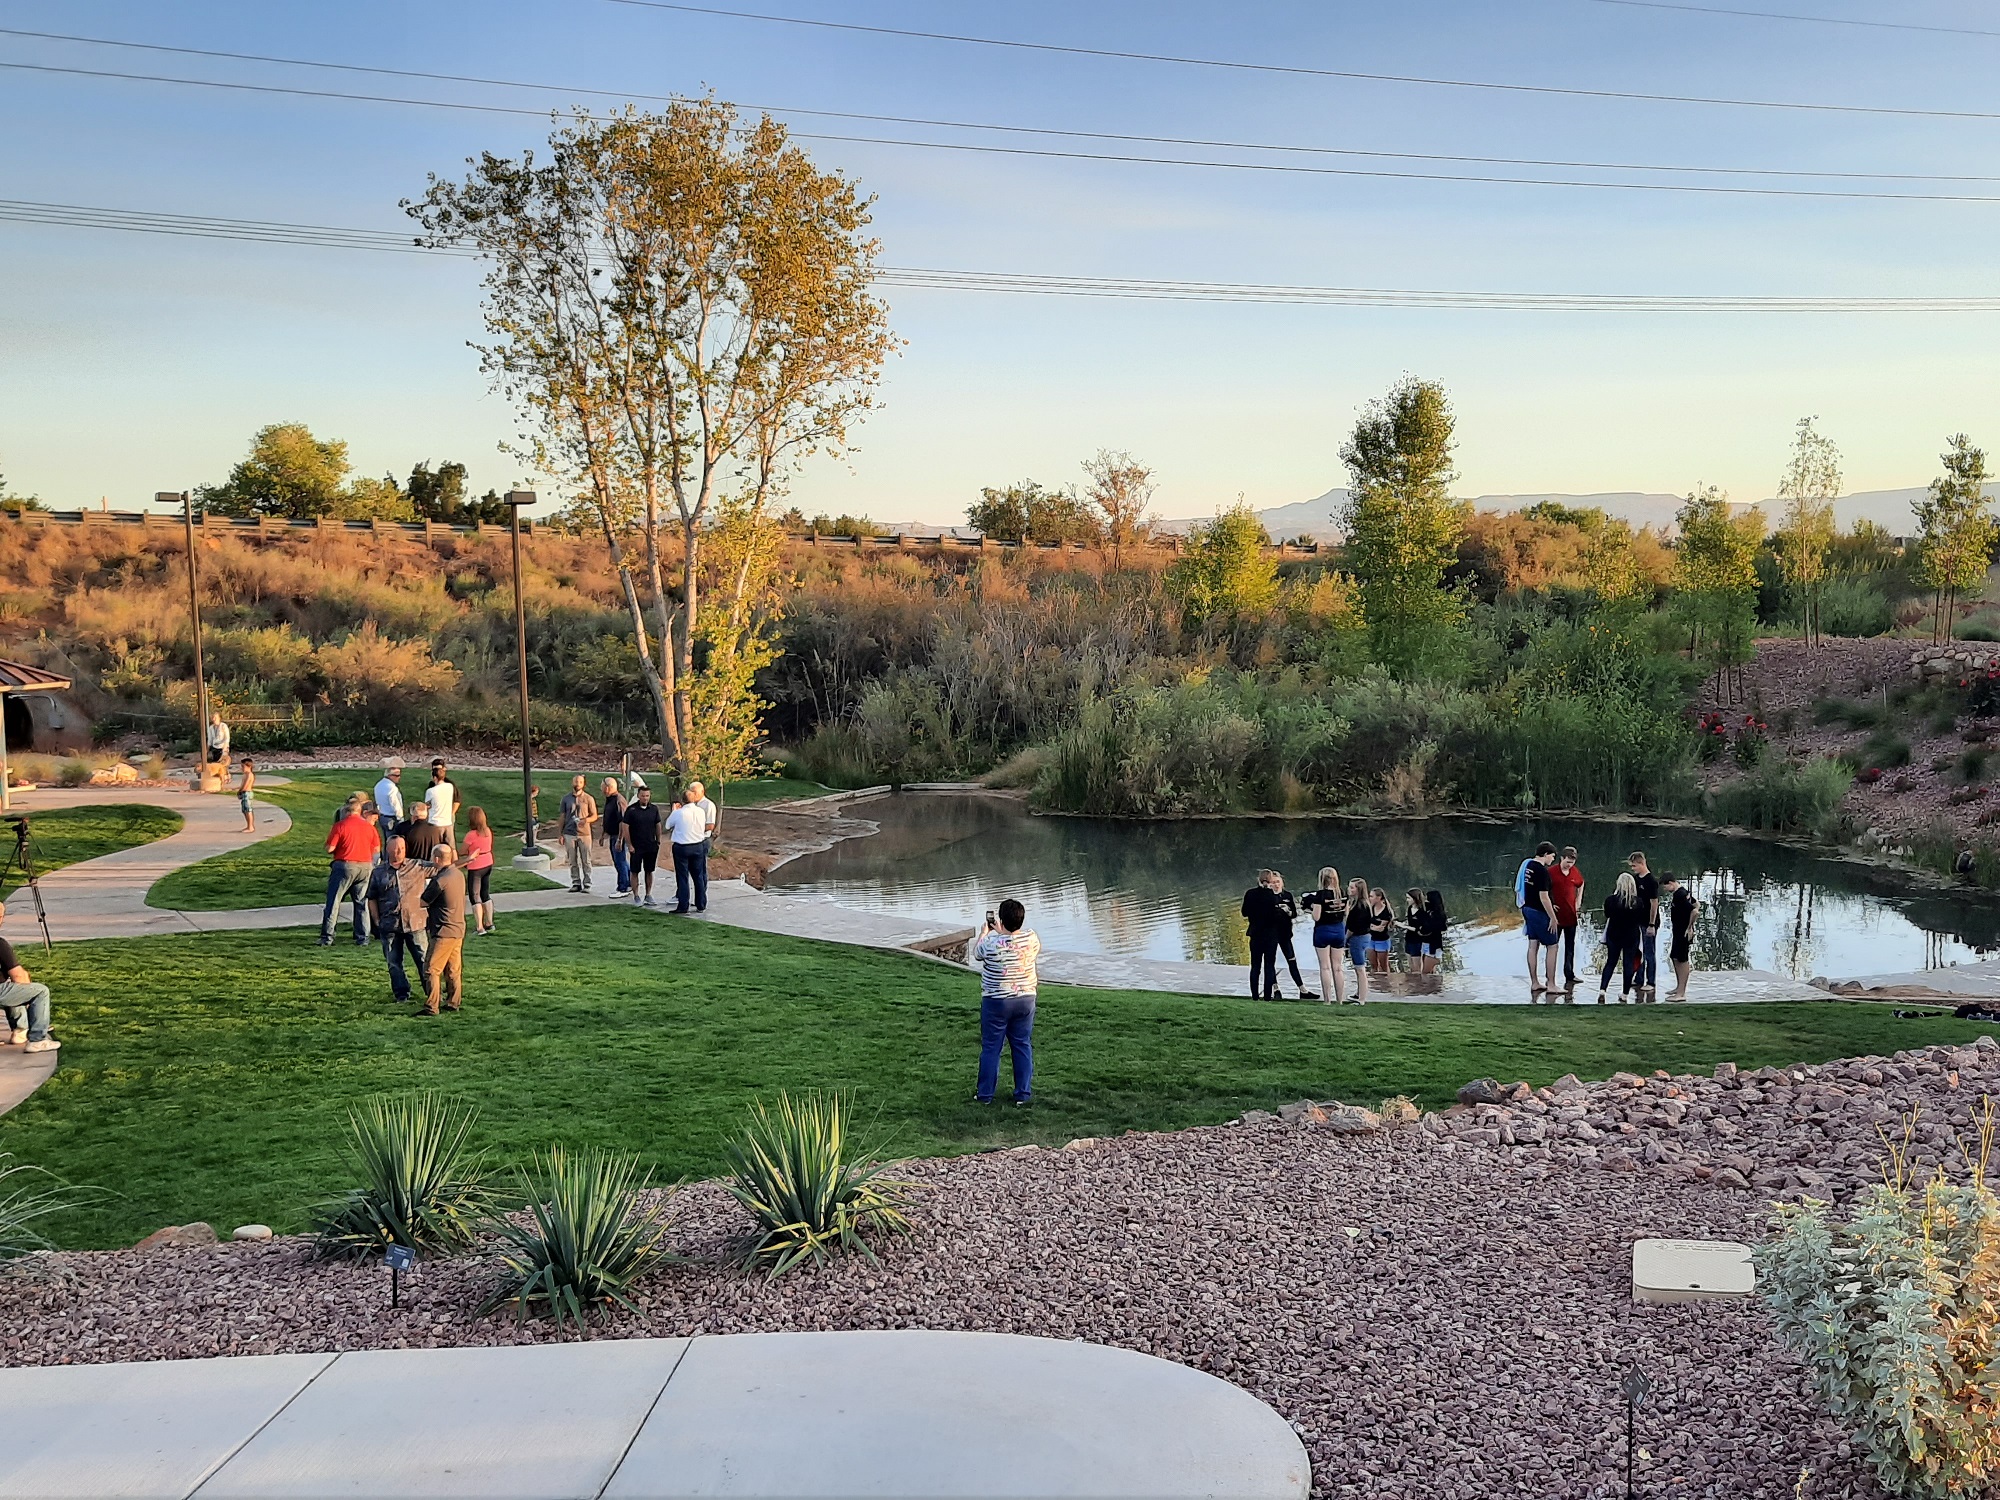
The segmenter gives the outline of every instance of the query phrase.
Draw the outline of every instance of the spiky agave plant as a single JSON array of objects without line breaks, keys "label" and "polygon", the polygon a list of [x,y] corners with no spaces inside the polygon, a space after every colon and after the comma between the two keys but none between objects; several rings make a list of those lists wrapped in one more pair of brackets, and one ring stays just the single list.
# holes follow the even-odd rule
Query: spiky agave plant
[{"label": "spiky agave plant", "polygon": [[573,1155],[558,1146],[536,1160],[520,1179],[529,1201],[529,1220],[497,1219],[492,1226],[500,1241],[501,1279],[479,1309],[483,1313],[511,1305],[523,1319],[532,1312],[548,1312],[559,1326],[567,1322],[584,1332],[589,1315],[610,1303],[636,1310],[626,1293],[641,1275],[674,1259],[663,1245],[672,1201],[666,1197],[647,1207],[642,1200],[652,1181],[633,1156],[590,1150]]},{"label": "spiky agave plant", "polygon": [[350,1139],[341,1155],[361,1184],[313,1211],[318,1238],[314,1253],[326,1258],[361,1258],[400,1244],[424,1255],[450,1254],[472,1245],[496,1202],[485,1158],[469,1145],[478,1110],[468,1102],[428,1090],[419,1094],[369,1098],[350,1114]]},{"label": "spiky agave plant", "polygon": [[766,1267],[773,1279],[807,1260],[825,1259],[842,1250],[857,1249],[873,1259],[873,1252],[862,1237],[863,1230],[906,1233],[911,1225],[904,1211],[912,1184],[884,1177],[884,1165],[872,1155],[850,1156],[846,1104],[839,1096],[812,1095],[796,1100],[781,1092],[773,1108],[756,1103],[742,1135],[725,1145],[729,1191],[754,1218],[760,1233],[746,1256],[746,1265]]}]

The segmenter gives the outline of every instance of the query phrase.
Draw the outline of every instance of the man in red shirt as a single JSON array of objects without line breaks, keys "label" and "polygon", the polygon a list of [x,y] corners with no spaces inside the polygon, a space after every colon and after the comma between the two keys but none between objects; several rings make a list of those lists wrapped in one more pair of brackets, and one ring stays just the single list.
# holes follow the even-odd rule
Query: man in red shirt
[{"label": "man in red shirt", "polygon": [[381,847],[381,836],[368,806],[356,811],[346,812],[336,820],[325,844],[331,863],[319,946],[332,946],[336,911],[344,899],[353,905],[353,935],[356,946],[369,942],[369,921],[365,900],[368,879]]},{"label": "man in red shirt", "polygon": [[1550,894],[1561,942],[1565,983],[1566,987],[1574,987],[1579,982],[1573,968],[1581,894],[1586,880],[1578,865],[1576,848],[1567,845],[1550,871]]}]

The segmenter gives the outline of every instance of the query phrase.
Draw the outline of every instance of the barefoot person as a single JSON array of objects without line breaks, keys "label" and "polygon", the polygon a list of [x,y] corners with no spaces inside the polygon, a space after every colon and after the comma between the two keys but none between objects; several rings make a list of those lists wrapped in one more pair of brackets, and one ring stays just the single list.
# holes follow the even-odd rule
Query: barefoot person
[{"label": "barefoot person", "polygon": [[1666,998],[1673,1000],[1686,1000],[1691,973],[1691,944],[1694,923],[1700,904],[1692,891],[1672,873],[1663,873],[1660,878],[1662,893],[1667,905],[1667,919],[1670,935],[1670,958],[1677,986]]},{"label": "barefoot person", "polygon": [[1346,900],[1337,869],[1325,866],[1319,873],[1317,888],[1302,898],[1301,904],[1313,919],[1312,940],[1321,976],[1321,993],[1329,1002],[1342,1003],[1345,997],[1341,962],[1347,939],[1346,918]]},{"label": "barefoot person", "polygon": [[255,832],[253,801],[256,782],[256,773],[253,759],[246,755],[240,761],[238,797],[239,808],[244,818],[244,832]]},{"label": "barefoot person", "polygon": [[1517,874],[1516,897],[1522,914],[1527,947],[1526,961],[1532,996],[1556,990],[1555,975],[1558,953],[1558,941],[1550,871],[1558,852],[1552,843],[1543,841],[1528,859],[1524,860]]},{"label": "barefoot person", "polygon": [[[49,1035],[51,996],[47,986],[34,981],[29,971],[21,964],[11,943],[0,936],[0,1008],[4,1009],[10,1023],[12,1044],[22,1045],[25,1053],[37,1053],[57,1050],[61,1044]],[[0,921],[4,921],[5,907],[0,903]]]},{"label": "barefoot person", "polygon": [[981,1048],[974,1103],[992,1104],[998,1084],[999,1055],[1004,1041],[1011,1054],[1014,1104],[1025,1106],[1031,1102],[1033,1069],[1032,1034],[1037,999],[1039,936],[1024,927],[1026,910],[1018,900],[1004,899],[967,952],[968,962],[979,964],[983,978],[980,1020]]},{"label": "barefoot person", "polygon": [[1348,957],[1355,972],[1357,1002],[1366,1000],[1369,992],[1369,935],[1370,914],[1367,881],[1357,877],[1348,882],[1346,924]]},{"label": "barefoot person", "polygon": [[1580,905],[1585,877],[1579,866],[1577,851],[1573,846],[1566,846],[1550,870],[1551,902],[1562,947],[1562,963],[1565,988],[1573,988],[1579,983],[1575,970],[1575,947],[1580,917]]},{"label": "barefoot person", "polygon": [[1384,888],[1372,887],[1368,894],[1368,961],[1371,971],[1377,974],[1389,974],[1394,932],[1397,924]]}]

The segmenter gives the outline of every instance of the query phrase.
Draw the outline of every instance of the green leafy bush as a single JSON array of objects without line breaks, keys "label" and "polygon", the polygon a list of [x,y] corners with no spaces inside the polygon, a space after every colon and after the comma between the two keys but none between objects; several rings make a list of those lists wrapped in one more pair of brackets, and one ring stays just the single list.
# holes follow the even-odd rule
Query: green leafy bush
[{"label": "green leafy bush", "polygon": [[495,1198],[483,1159],[468,1146],[477,1111],[471,1104],[429,1091],[417,1095],[370,1098],[350,1116],[351,1139],[342,1156],[361,1181],[361,1185],[314,1211],[315,1253],[324,1258],[362,1258],[398,1244],[423,1254],[447,1254],[470,1246],[494,1206]]},{"label": "green leafy bush", "polygon": [[523,1319],[531,1312],[546,1312],[558,1323],[584,1329],[590,1314],[610,1303],[632,1309],[627,1293],[639,1276],[670,1259],[663,1245],[670,1205],[665,1199],[646,1207],[642,1200],[651,1183],[634,1157],[593,1150],[572,1155],[556,1146],[521,1176],[528,1203],[529,1223],[501,1217],[492,1226],[500,1241],[501,1280],[479,1310],[483,1313],[511,1305]]},{"label": "green leafy bush", "polygon": [[1894,607],[1883,588],[1872,580],[1855,577],[1833,577],[1820,586],[1819,598],[1820,628],[1827,636],[1870,637],[1884,635],[1894,626]]},{"label": "green leafy bush", "polygon": [[1915,1500],[1958,1500],[1988,1494],[2000,1471],[2000,1201],[1983,1181],[1984,1150],[1970,1182],[1962,1186],[1936,1174],[1919,1190],[1898,1169],[1892,1182],[1866,1191],[1845,1223],[1829,1217],[1828,1205],[1814,1201],[1778,1206],[1774,1237],[1754,1252],[1762,1294],[1785,1340],[1805,1362],[1833,1416],[1858,1438],[1885,1490]]},{"label": "green leafy bush", "polygon": [[821,1260],[854,1248],[873,1258],[862,1231],[907,1232],[910,1226],[905,1210],[911,1185],[885,1178],[883,1165],[873,1156],[850,1154],[845,1103],[837,1097],[813,1095],[797,1101],[781,1093],[773,1110],[757,1102],[744,1133],[723,1148],[729,1171],[728,1190],[756,1221],[758,1236],[745,1257],[749,1267],[766,1266],[773,1279],[807,1260]]},{"label": "green leafy bush", "polygon": [[1864,742],[1859,751],[1860,759],[1865,765],[1883,769],[1889,769],[1910,764],[1911,748],[1907,740],[1885,725],[1878,729]]},{"label": "green leafy bush", "polygon": [[1799,764],[1772,761],[1716,788],[1710,796],[1709,815],[1714,822],[1770,832],[1802,832],[1811,830],[1835,810],[1854,779],[1852,770],[1836,760],[1820,758]]}]

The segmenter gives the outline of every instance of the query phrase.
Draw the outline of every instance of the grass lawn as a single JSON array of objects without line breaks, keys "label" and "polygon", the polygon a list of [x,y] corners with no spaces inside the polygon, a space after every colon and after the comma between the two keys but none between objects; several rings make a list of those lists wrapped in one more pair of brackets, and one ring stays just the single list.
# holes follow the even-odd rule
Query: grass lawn
[{"label": "grass lawn", "polygon": [[244,1221],[301,1229],[308,1206],[345,1185],[336,1154],[350,1103],[374,1093],[439,1087],[479,1101],[482,1138],[509,1160],[557,1140],[635,1151],[667,1177],[711,1174],[750,1100],[780,1090],[847,1089],[863,1136],[902,1156],[1222,1121],[1244,1110],[1306,1096],[1371,1102],[1401,1092],[1438,1106],[1471,1076],[1550,1080],[1562,1074],[1792,1063],[1973,1038],[1982,1028],[1950,1019],[1896,1021],[1888,1007],[1840,1002],[1629,1009],[1380,1005],[1340,1008],[1055,987],[1045,993],[1037,1027],[1037,1107],[973,1106],[977,989],[974,977],[914,958],[606,908],[502,918],[500,935],[467,945],[468,1011],[424,1022],[389,1002],[378,949],[315,948],[310,929],[64,944],[34,967],[53,987],[62,1066],[37,1094],[0,1120],[0,1149],[118,1196],[53,1222],[50,1232],[72,1246],[126,1245],[160,1225],[206,1219],[225,1233]]},{"label": "grass lawn", "polygon": [[[334,812],[354,790],[371,794],[380,771],[287,770],[288,785],[261,789],[259,798],[282,806],[292,816],[293,826],[282,835],[174,872],[156,884],[146,896],[149,906],[181,910],[237,910],[323,900],[327,875],[326,834]],[[483,806],[501,837],[491,887],[497,892],[550,889],[548,881],[508,869],[509,841],[519,837],[521,788],[519,771],[453,770],[452,777],[468,807]],[[734,783],[726,788],[724,810],[761,805],[785,798],[828,795],[828,789],[809,782],[778,778]],[[543,836],[561,861],[554,819],[570,780],[564,772],[538,771],[535,776]],[[413,765],[404,770],[405,800],[411,800],[428,782],[428,770]],[[648,775],[658,797],[666,778]],[[609,872],[609,860],[599,849],[599,863]],[[593,793],[602,776],[590,776]]]},{"label": "grass lawn", "polygon": [[[37,875],[170,836],[182,827],[183,817],[168,809],[133,803],[110,803],[27,813]],[[14,840],[12,825],[0,826],[0,861],[13,854]],[[4,895],[22,884],[18,870],[7,878]]]}]

